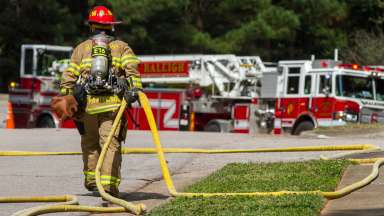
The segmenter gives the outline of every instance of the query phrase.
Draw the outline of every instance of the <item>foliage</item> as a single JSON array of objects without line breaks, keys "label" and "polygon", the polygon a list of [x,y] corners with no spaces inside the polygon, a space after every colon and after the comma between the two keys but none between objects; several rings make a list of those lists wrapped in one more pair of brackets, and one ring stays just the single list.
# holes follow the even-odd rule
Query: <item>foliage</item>
[{"label": "foliage", "polygon": [[384,45],[384,32],[380,31],[376,33],[372,32],[358,31],[351,37],[350,42],[351,46],[345,48],[342,53],[342,59],[346,62],[355,63],[363,65],[384,65],[384,49],[380,48]]},{"label": "foliage", "polygon": [[347,5],[345,1],[323,0],[319,1],[317,0],[280,0],[278,4],[285,8],[290,8],[299,16],[300,26],[297,32],[297,37],[294,44],[294,52],[296,53],[291,55],[292,58],[309,58],[310,54],[314,54],[318,57],[323,58],[327,58],[332,57],[333,49],[346,46],[347,42],[347,36],[348,32],[343,29],[343,25],[347,18]]},{"label": "foliage", "polygon": [[[225,167],[186,189],[187,192],[205,192],[209,193],[220,192],[241,192],[264,191],[279,191],[283,190],[302,191],[313,191],[318,190],[327,191],[331,191],[335,190],[343,172],[350,162],[343,160],[335,160],[331,161],[313,161],[289,163],[250,164],[230,164]],[[324,200],[321,196],[312,194],[313,195],[295,195],[276,197],[269,196],[261,197],[223,197],[201,198],[177,198],[168,203],[153,210],[149,215],[248,215],[318,215],[324,204]]]},{"label": "foliage", "polygon": [[[79,34],[81,19],[80,12],[73,14],[69,7],[64,5],[69,1],[43,0],[0,0],[1,7],[0,12],[0,66],[1,70],[0,83],[0,89],[5,89],[9,80],[15,80],[18,73],[20,54],[20,50],[21,44],[30,43],[59,44],[72,44],[76,39]],[[72,7],[80,6],[77,0],[72,0]]]},{"label": "foliage", "polygon": [[[0,33],[0,91],[5,90],[7,82],[16,79],[18,74],[20,45],[24,43],[39,43],[46,44],[75,45],[87,37],[88,31],[86,20],[89,9],[95,5],[105,5],[111,8],[118,18],[123,20],[124,24],[117,27],[117,35],[122,39],[128,42],[138,54],[179,54],[202,53],[232,53],[242,55],[258,55],[267,61],[275,61],[285,59],[302,59],[314,54],[319,58],[330,58],[335,48],[348,52],[348,60],[357,60],[349,56],[358,56],[367,53],[377,56],[369,59],[357,61],[371,63],[380,57],[367,47],[376,45],[380,48],[381,30],[384,26],[384,0],[244,0],[240,1],[228,0],[91,0],[0,0],[2,7],[0,11],[1,18]],[[374,41],[367,46],[363,46],[363,39],[368,39]]]},{"label": "foliage", "polygon": [[268,55],[269,51],[262,48],[270,48],[272,43],[281,44],[291,41],[295,36],[295,29],[299,24],[297,17],[293,12],[272,4],[270,0],[251,0],[239,1],[227,0],[221,1],[185,0],[161,0],[157,1],[149,0],[138,1],[129,0],[125,1],[111,1],[114,8],[125,8],[117,12],[126,23],[121,27],[121,36],[131,42],[139,52],[152,54],[163,53],[227,53],[250,54],[263,54]]}]

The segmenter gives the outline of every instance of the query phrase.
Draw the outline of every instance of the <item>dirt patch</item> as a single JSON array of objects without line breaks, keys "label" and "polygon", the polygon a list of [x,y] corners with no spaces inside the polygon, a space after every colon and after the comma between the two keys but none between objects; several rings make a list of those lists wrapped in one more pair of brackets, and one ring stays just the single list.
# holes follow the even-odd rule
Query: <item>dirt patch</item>
[{"label": "dirt patch", "polygon": [[326,127],[319,127],[309,133],[312,133],[317,135],[336,136],[343,136],[347,135],[351,136],[358,136],[364,134],[374,134],[384,132],[384,125],[382,124],[348,124],[344,126]]}]

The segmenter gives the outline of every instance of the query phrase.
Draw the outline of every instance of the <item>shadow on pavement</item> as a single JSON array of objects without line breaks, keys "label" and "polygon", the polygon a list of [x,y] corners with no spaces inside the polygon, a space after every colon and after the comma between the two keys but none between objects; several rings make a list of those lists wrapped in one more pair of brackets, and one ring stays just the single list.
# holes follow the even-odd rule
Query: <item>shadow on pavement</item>
[{"label": "shadow on pavement", "polygon": [[[130,193],[124,192],[120,192],[119,195],[120,198],[130,202],[133,201],[152,200],[164,200],[170,197],[171,196],[163,195],[165,194],[146,192],[128,192]],[[100,194],[97,192],[87,192],[89,193],[80,194],[76,194],[76,196],[83,196],[96,197],[100,197]]]},{"label": "shadow on pavement", "polygon": [[120,192],[120,197],[125,200],[130,201],[138,201],[155,199],[158,200],[164,200],[169,198],[169,196],[162,194],[158,193],[144,192],[132,192],[128,193],[124,192]]}]

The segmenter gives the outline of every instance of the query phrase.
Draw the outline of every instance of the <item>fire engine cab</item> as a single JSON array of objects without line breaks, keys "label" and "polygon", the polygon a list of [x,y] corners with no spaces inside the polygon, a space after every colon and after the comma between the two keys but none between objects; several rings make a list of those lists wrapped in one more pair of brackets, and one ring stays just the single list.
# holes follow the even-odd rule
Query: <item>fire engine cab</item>
[{"label": "fire engine cab", "polygon": [[27,44],[21,46],[20,76],[18,84],[9,89],[9,99],[13,108],[15,123],[15,128],[43,127],[74,127],[72,121],[60,122],[51,111],[50,104],[52,97],[58,94],[58,85],[60,77],[57,77],[58,71],[62,72],[68,65],[70,56],[72,51],[72,47],[57,46],[45,45]]},{"label": "fire engine cab", "polygon": [[295,135],[299,134],[305,130],[310,130],[319,126],[337,126],[344,125],[349,122],[358,123],[371,123],[384,122],[384,100],[383,96],[384,90],[384,75],[380,68],[364,67],[352,64],[341,64],[340,62],[332,60],[306,60],[304,61],[280,61],[276,71],[263,74],[259,108],[261,109],[260,113],[273,112],[275,117],[281,121],[281,127]]}]

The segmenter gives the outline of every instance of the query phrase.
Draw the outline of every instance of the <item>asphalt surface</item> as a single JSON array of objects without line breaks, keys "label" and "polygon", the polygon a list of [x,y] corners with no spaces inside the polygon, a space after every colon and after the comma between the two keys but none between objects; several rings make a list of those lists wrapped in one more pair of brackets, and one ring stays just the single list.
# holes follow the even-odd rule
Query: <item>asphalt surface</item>
[{"label": "asphalt surface", "polygon": [[[368,186],[354,192],[347,196],[334,200],[328,202],[322,213],[322,216],[384,216],[384,201],[383,197],[384,187],[384,171],[382,167],[378,178]],[[371,165],[360,165],[356,166],[351,166],[347,169],[339,186],[340,189],[362,179],[369,175],[371,171]]]},{"label": "asphalt surface", "polygon": [[[71,194],[78,195],[81,204],[99,206],[103,204],[99,197],[95,197],[83,188],[82,163],[80,156],[46,156],[44,157],[0,157],[0,189],[0,196],[26,196]],[[365,144],[373,144],[383,147],[382,140],[384,134],[368,135],[321,139],[314,137],[302,137],[261,135],[256,137],[240,134],[198,133],[180,132],[161,132],[160,136],[164,147],[223,149],[274,147],[284,147],[330,145]],[[318,159],[320,155],[331,156],[338,152],[305,152],[301,153],[268,153],[246,154],[206,155],[182,154],[167,154],[166,157],[178,191],[185,186],[231,162],[264,162],[287,161],[298,161],[314,159]],[[122,182],[120,186],[121,194],[127,200],[146,203],[150,208],[169,198],[161,178],[161,172],[159,168],[159,163],[155,155],[126,155],[123,160],[122,171]],[[0,129],[0,150],[5,151],[9,150],[34,151],[80,151],[80,138],[76,131],[71,129],[22,129],[14,130]],[[125,146],[130,147],[153,147],[151,133],[144,131],[129,131]],[[0,215],[8,215],[28,207],[35,206],[40,204],[0,204]],[[61,213],[53,215],[90,215],[87,213]]]}]

